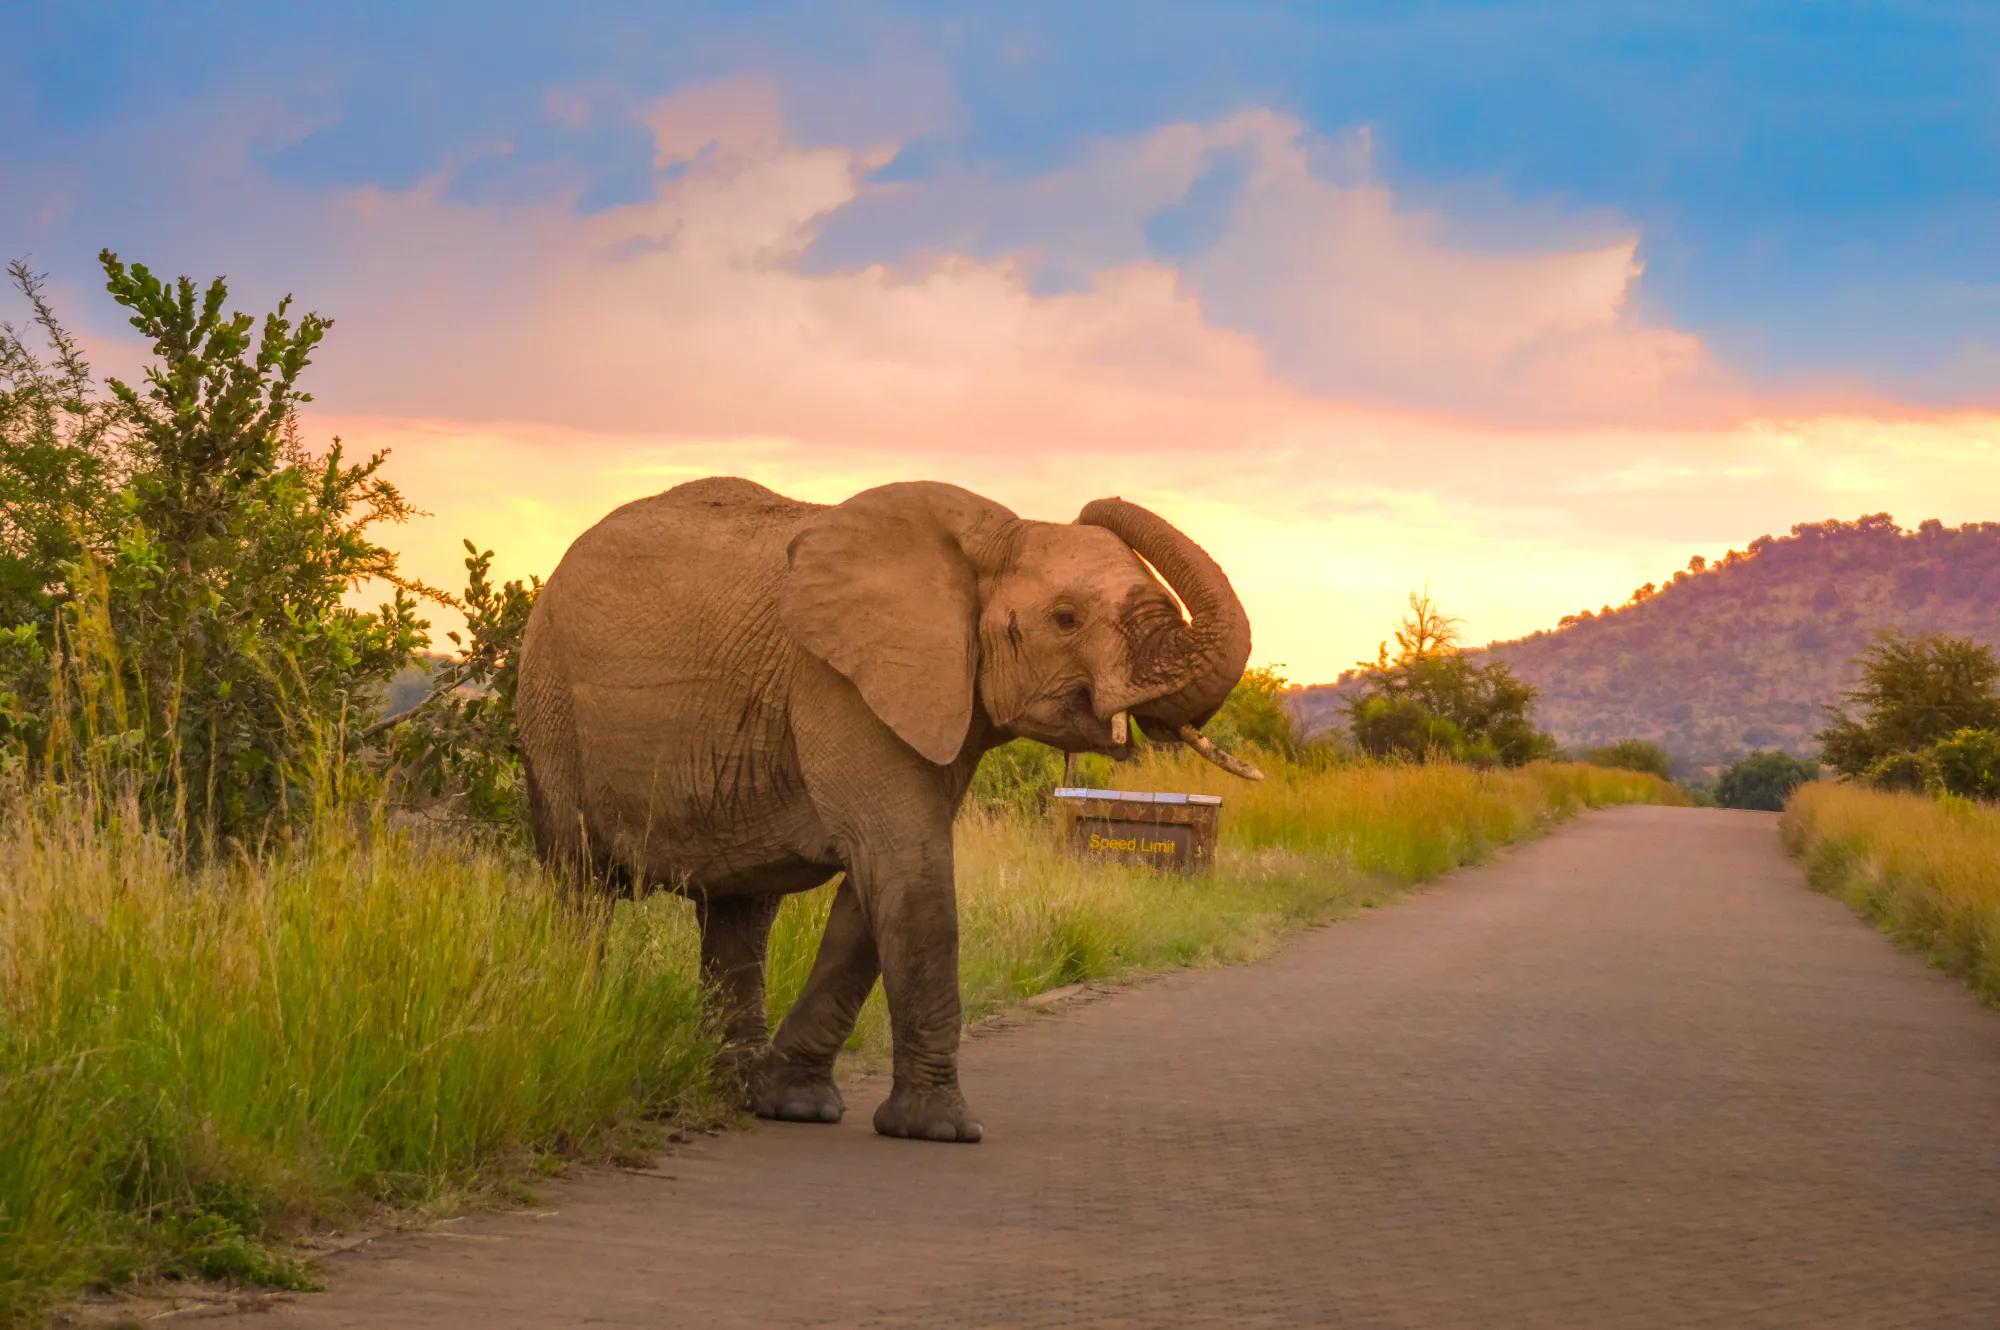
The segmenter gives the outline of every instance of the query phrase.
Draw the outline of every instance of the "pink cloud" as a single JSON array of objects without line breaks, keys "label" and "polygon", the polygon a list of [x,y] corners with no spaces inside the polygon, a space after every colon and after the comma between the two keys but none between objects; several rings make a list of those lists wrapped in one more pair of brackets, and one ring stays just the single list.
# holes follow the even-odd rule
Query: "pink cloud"
[{"label": "pink cloud", "polygon": [[[356,408],[554,422],[648,433],[785,435],[829,446],[964,450],[986,447],[1267,448],[1358,408],[1509,426],[1667,427],[1796,413],[1810,397],[1758,395],[1718,363],[1697,337],[1647,318],[1638,306],[1639,237],[1592,220],[1571,243],[1477,247],[1454,218],[1402,205],[1375,173],[1367,135],[1320,142],[1289,118],[1263,110],[1096,144],[1077,163],[1028,180],[999,182],[959,170],[922,185],[867,182],[896,146],[802,146],[790,136],[775,86],[735,78],[689,88],[645,110],[663,173],[653,198],[582,218],[565,201],[475,206],[450,200],[440,179],[397,194],[361,192],[347,198],[324,242],[351,270],[340,284],[348,326],[364,323],[368,341],[331,357],[329,394]],[[905,262],[808,272],[801,260],[831,218],[853,215],[884,222],[900,214],[949,235],[955,214],[1028,237],[1019,252],[978,256],[934,249]],[[1141,255],[1145,219],[1184,196],[1219,150],[1245,154],[1251,169],[1217,239],[1178,266]],[[1040,250],[1098,259],[1077,290],[1038,294],[1027,274]],[[425,354],[446,337],[451,355]]]}]

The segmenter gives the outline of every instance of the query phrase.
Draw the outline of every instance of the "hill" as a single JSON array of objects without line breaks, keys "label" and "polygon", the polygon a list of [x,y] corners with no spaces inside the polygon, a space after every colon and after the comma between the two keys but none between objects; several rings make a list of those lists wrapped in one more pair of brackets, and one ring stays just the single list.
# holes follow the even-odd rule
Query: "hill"
[{"label": "hill", "polygon": [[[1807,756],[1827,705],[1856,680],[1852,660],[1883,628],[1958,634],[2000,647],[2000,522],[1947,527],[1933,519],[1908,532],[1880,513],[1854,520],[1800,524],[1786,537],[1765,536],[1711,564],[1698,557],[1664,584],[1642,586],[1625,605],[1563,617],[1556,628],[1485,648],[1538,689],[1537,722],[1567,747],[1585,747],[1631,736],[1661,742],[1683,770],[1713,767],[1754,748],[1774,747]],[[1345,701],[1357,680],[1345,674],[1339,682],[1294,691],[1294,710],[1310,730],[1345,725]]]}]

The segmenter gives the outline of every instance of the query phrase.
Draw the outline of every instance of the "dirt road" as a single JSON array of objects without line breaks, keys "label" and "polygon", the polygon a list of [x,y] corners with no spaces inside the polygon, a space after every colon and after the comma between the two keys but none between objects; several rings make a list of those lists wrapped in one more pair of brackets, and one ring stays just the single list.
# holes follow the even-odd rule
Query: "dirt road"
[{"label": "dirt road", "polygon": [[1600,814],[1389,909],[1302,936],[1266,965],[1180,975],[1024,1022],[968,1044],[963,1079],[988,1131],[976,1148],[888,1142],[868,1130],[882,1084],[854,1085],[842,1127],[767,1126],[690,1145],[646,1174],[595,1174],[552,1190],[536,1210],[473,1218],[426,1236],[386,1239],[329,1264],[330,1293],[303,1297],[267,1319],[283,1326],[1527,1326],[2000,1326],[2000,1018],[1801,883],[1766,815],[1631,808]]}]

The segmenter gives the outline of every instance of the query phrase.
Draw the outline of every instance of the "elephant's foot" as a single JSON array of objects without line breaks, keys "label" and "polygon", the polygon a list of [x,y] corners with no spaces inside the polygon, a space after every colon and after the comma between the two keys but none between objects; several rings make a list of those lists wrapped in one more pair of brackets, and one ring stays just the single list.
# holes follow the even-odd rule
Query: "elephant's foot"
[{"label": "elephant's foot", "polygon": [[800,1066],[788,1063],[774,1053],[749,1073],[750,1107],[758,1117],[783,1121],[834,1124],[840,1121],[844,1111],[844,1101],[833,1081],[830,1068]]},{"label": "elephant's foot", "polygon": [[897,1081],[890,1097],[879,1106],[874,1116],[874,1127],[878,1133],[893,1137],[944,1142],[974,1143],[981,1139],[983,1131],[979,1122],[974,1119],[962,1095],[955,1087],[939,1088]]}]

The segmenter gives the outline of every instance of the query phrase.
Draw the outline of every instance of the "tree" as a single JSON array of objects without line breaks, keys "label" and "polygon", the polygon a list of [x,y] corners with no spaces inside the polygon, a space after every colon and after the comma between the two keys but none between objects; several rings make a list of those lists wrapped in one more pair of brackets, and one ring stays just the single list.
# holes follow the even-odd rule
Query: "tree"
[{"label": "tree", "polygon": [[1438,609],[1427,592],[1411,592],[1408,612],[1394,634],[1398,649],[1393,657],[1383,642],[1375,662],[1362,662],[1363,690],[1350,705],[1350,726],[1358,745],[1373,756],[1425,760],[1434,757],[1485,764],[1517,765],[1553,753],[1553,741],[1533,728],[1531,714],[1536,692],[1501,661],[1476,666],[1458,646],[1458,622]]},{"label": "tree", "polygon": [[1723,807],[1780,812],[1791,793],[1800,785],[1817,777],[1816,765],[1777,750],[1759,750],[1744,756],[1721,772],[1716,788],[1716,799]]},{"label": "tree", "polygon": [[[109,773],[133,790],[150,816],[194,830],[207,845],[249,842],[310,810],[317,784],[355,749],[372,697],[425,639],[415,608],[427,591],[399,575],[394,554],[371,539],[370,528],[414,512],[382,474],[383,453],[350,462],[337,440],[322,456],[310,453],[297,432],[298,381],[331,323],[310,313],[293,322],[287,299],[261,321],[225,311],[226,283],[164,282],[104,251],[107,289],[151,345],[153,360],[138,388],[112,378],[102,394],[21,264],[11,270],[52,353],[44,365],[11,327],[0,342],[0,491],[9,501],[0,540],[0,737],[15,759],[59,777]],[[344,596],[369,578],[389,583],[392,599],[372,612],[348,607]]]},{"label": "tree", "polygon": [[[1409,612],[1393,632],[1398,648],[1396,660],[1403,661],[1449,655],[1459,650],[1462,622],[1454,616],[1446,614],[1437,606],[1427,589],[1411,592],[1408,597]],[[1378,665],[1388,662],[1386,641],[1378,650]]]},{"label": "tree", "polygon": [[1829,721],[1817,736],[1824,761],[1844,776],[1860,778],[1891,757],[1922,753],[1963,729],[2000,730],[2000,664],[1989,647],[1969,639],[1938,635],[1916,637],[1893,631],[1882,634],[1859,660],[1863,678],[1859,686],[1845,694],[1846,706],[1829,708]]}]

